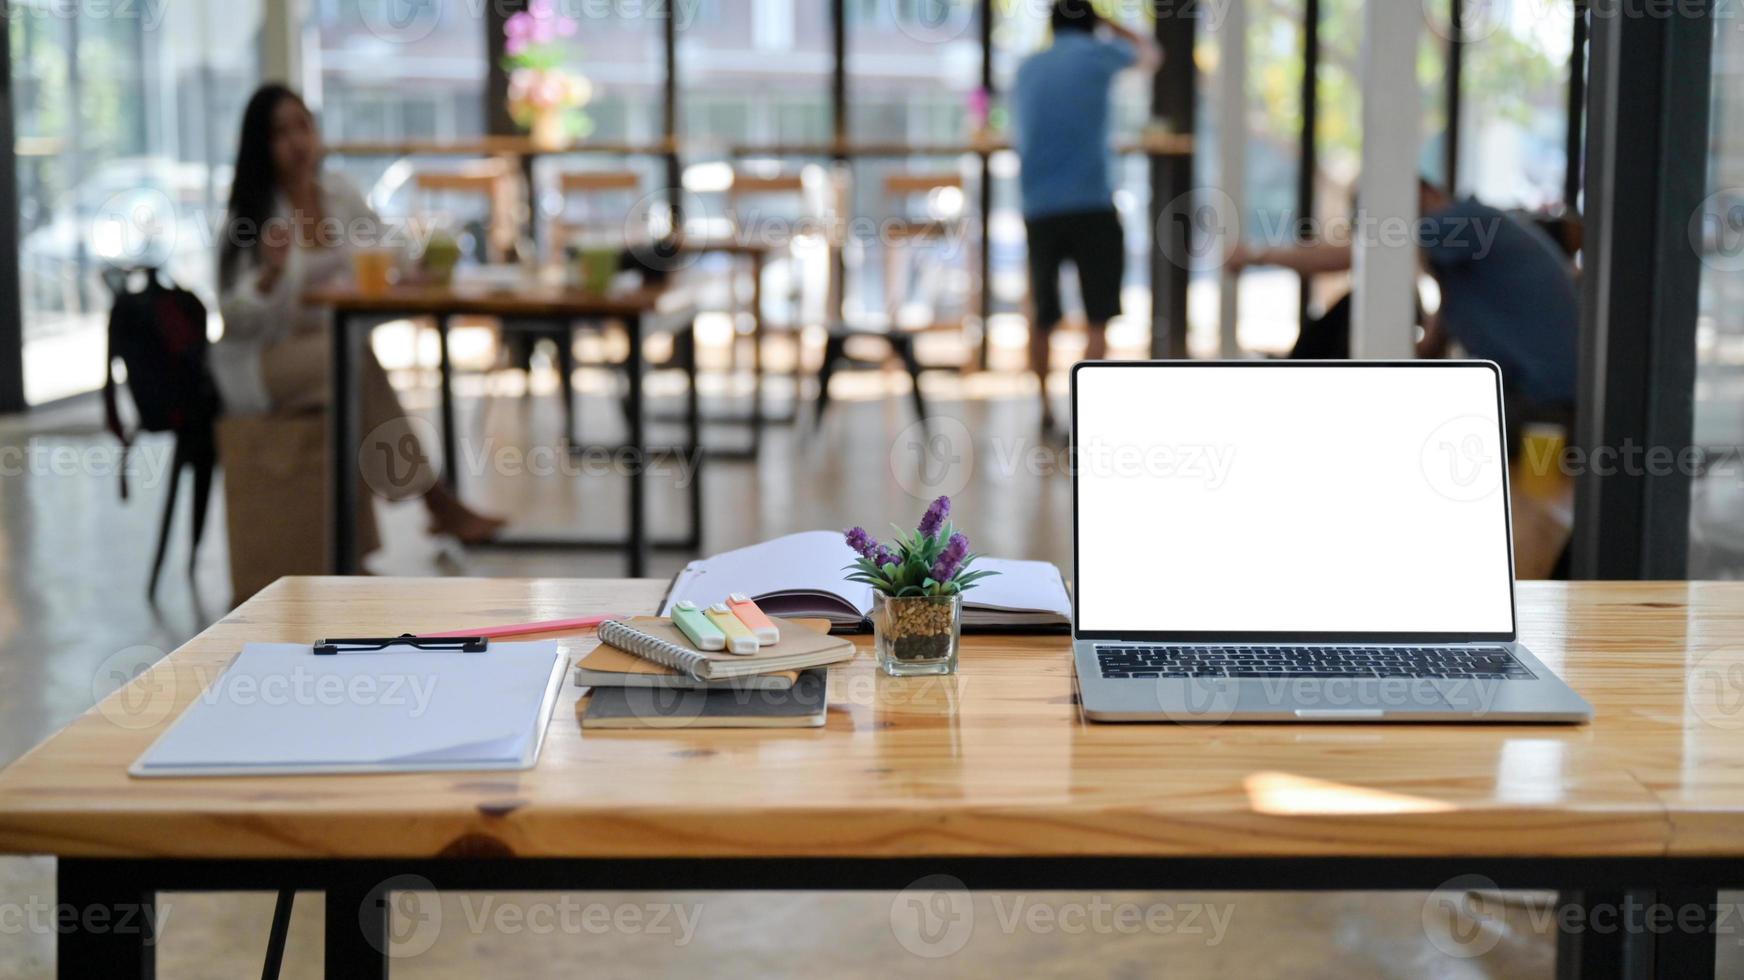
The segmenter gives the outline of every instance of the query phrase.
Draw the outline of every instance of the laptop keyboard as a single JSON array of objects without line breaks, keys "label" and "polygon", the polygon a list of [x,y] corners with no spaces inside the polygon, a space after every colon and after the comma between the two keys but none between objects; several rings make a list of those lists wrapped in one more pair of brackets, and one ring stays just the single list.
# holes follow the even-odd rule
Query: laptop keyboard
[{"label": "laptop keyboard", "polygon": [[1096,649],[1102,677],[1147,679],[1205,677],[1246,678],[1407,678],[1534,679],[1534,675],[1504,647],[1229,646],[1145,645],[1099,645]]}]

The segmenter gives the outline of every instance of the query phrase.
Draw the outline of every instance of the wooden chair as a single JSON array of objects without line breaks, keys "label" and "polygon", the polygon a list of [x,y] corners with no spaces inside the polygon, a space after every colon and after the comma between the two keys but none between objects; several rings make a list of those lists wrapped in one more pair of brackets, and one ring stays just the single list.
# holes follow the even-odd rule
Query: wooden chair
[{"label": "wooden chair", "polygon": [[432,210],[428,204],[433,198],[468,199],[483,206],[484,222],[483,260],[492,263],[506,261],[514,252],[519,235],[519,220],[522,209],[519,172],[506,159],[492,158],[469,163],[459,170],[431,170],[414,173],[413,184],[424,210]]},{"label": "wooden chair", "polygon": [[[904,173],[889,174],[883,181],[884,198],[899,217],[880,224],[888,240],[884,247],[886,307],[893,330],[901,326],[901,313],[914,282],[918,281],[931,318],[918,328],[924,330],[961,329],[966,316],[979,311],[978,264],[973,235],[968,234],[966,185],[960,173]],[[960,313],[953,319],[940,319],[939,310],[948,294],[949,265],[928,259],[937,257],[938,248],[954,241],[961,243],[962,275],[968,286],[962,298]],[[931,201],[942,191],[955,191],[965,204],[954,214],[912,216],[912,204],[918,197]]]},{"label": "wooden chair", "polygon": [[[751,286],[749,298],[756,330],[752,337],[752,370],[757,381],[754,387],[760,397],[764,372],[764,341],[771,335],[788,336],[798,347],[804,319],[805,275],[797,257],[789,248],[785,253],[778,251],[767,259],[750,263]],[[732,183],[726,192],[727,215],[736,235],[756,235],[758,231],[754,216],[760,207],[774,204],[781,215],[796,221],[811,216],[818,210],[809,199],[804,177],[797,172],[770,173],[740,168],[735,171]],[[766,315],[763,276],[772,269],[781,269],[784,262],[789,287],[784,298],[789,315],[785,321],[773,321]],[[788,423],[794,420],[791,415],[765,420]],[[732,291],[736,314],[739,293],[736,286]],[[799,374],[796,352],[795,378]],[[737,366],[736,350],[732,365]]]},{"label": "wooden chair", "polygon": [[[602,170],[594,171],[563,172],[558,175],[559,207],[547,225],[543,252],[548,263],[567,263],[566,250],[576,237],[592,232],[608,233],[620,241],[624,236],[624,224],[641,190],[642,176],[634,170]],[[527,335],[533,339],[551,339],[557,350],[557,366],[562,382],[566,440],[573,446],[579,444],[579,422],[574,394],[574,331],[566,325],[544,332],[529,330]],[[571,205],[582,204],[579,221],[571,217]]]},{"label": "wooden chair", "polygon": [[[930,198],[945,189],[965,190],[960,173],[900,173],[885,176],[882,185],[883,195],[900,217],[880,223],[879,228],[888,239],[884,244],[886,322],[882,328],[853,324],[838,318],[831,330],[817,376],[818,393],[813,424],[820,425],[829,403],[829,383],[837,369],[843,366],[883,368],[894,358],[911,378],[911,400],[919,419],[929,418],[919,379],[923,369],[916,352],[917,334],[932,329],[962,329],[963,316],[952,322],[940,322],[936,315],[948,268],[927,261],[918,248],[955,240],[968,243],[965,214],[910,216],[910,205],[917,196]],[[931,319],[917,328],[902,323],[902,315],[918,253],[920,257],[920,278],[930,294]],[[850,356],[849,345],[871,339],[882,341],[889,354],[880,361],[856,360]],[[979,295],[972,278],[963,313],[972,312]],[[969,269],[979,268],[967,244],[964,249]]]},{"label": "wooden chair", "polygon": [[[545,250],[547,261],[564,262],[566,249],[578,234],[608,231],[619,237],[623,235],[625,218],[630,212],[641,190],[642,176],[632,169],[598,171],[565,172],[558,175],[558,187],[561,206],[548,223]],[[576,203],[583,205],[580,220],[571,218],[570,206]]]}]

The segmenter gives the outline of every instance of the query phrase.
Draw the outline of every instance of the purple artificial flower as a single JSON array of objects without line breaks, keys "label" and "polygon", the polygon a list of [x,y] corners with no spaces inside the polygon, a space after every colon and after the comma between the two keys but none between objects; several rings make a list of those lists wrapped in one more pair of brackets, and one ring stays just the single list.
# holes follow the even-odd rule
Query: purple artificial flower
[{"label": "purple artificial flower", "polygon": [[918,525],[919,532],[924,536],[930,537],[937,534],[948,517],[950,512],[950,497],[941,495],[931,504]]},{"label": "purple artificial flower", "polygon": [[897,557],[884,546],[880,545],[876,548],[877,552],[873,560],[876,565],[881,568],[887,564],[897,564]]},{"label": "purple artificial flower", "polygon": [[883,554],[888,554],[882,547],[863,527],[856,526],[845,531],[845,538],[847,543],[853,550],[864,558],[875,561]]},{"label": "purple artificial flower", "polygon": [[953,533],[928,574],[934,581],[942,584],[950,581],[961,569],[962,564],[969,551],[969,542],[965,535],[960,532]]}]

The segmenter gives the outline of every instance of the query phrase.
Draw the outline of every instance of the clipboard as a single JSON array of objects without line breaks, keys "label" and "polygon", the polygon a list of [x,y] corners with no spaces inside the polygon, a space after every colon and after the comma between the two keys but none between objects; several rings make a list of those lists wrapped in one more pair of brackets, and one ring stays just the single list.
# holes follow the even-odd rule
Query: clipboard
[{"label": "clipboard", "polygon": [[208,684],[127,771],[136,778],[522,770],[536,766],[569,662],[553,639],[539,642],[490,644],[488,652],[432,651],[403,647],[316,657],[310,644],[249,644]]}]

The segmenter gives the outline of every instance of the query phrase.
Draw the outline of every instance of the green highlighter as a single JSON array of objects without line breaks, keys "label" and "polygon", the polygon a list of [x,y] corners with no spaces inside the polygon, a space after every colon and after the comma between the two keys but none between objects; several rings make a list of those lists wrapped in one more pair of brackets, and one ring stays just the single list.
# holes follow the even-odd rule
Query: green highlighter
[{"label": "green highlighter", "polygon": [[724,632],[706,617],[693,601],[680,601],[674,605],[672,613],[673,624],[701,651],[721,651],[727,648],[727,638]]}]

